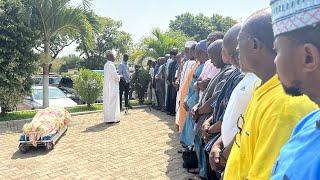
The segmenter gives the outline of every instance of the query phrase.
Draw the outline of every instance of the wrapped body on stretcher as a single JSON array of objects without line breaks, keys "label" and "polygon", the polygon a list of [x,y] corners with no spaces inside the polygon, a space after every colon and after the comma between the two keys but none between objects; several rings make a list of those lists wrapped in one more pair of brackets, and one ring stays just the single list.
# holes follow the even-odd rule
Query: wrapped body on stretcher
[{"label": "wrapped body on stretcher", "polygon": [[39,141],[42,137],[56,134],[58,131],[68,125],[71,119],[71,117],[70,113],[66,110],[62,108],[54,108],[50,107],[42,110],[39,110],[30,123],[28,123],[23,126],[23,133],[28,137],[29,141],[31,141],[33,146],[37,147],[37,141]]}]

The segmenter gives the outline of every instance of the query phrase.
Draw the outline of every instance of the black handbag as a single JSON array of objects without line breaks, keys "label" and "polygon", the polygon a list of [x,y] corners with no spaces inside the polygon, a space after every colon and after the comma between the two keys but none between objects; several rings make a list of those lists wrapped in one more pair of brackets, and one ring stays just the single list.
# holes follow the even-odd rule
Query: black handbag
[{"label": "black handbag", "polygon": [[198,168],[198,161],[196,153],[194,149],[192,147],[191,149],[187,148],[184,152],[183,150],[182,156],[183,162],[183,168],[190,169]]}]

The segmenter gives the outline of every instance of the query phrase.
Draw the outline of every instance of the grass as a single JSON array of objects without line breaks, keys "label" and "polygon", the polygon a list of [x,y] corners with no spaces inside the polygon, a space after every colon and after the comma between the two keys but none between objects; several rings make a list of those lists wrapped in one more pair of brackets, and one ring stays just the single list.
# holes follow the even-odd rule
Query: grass
[{"label": "grass", "polygon": [[[24,119],[33,118],[37,111],[35,110],[27,110],[25,111],[18,111],[10,112],[4,115],[5,116],[0,115],[0,121],[20,120]],[[90,107],[87,107],[87,105],[79,105],[74,107],[68,108],[66,109],[71,113],[83,112],[94,111],[103,110],[103,104],[101,103],[96,103],[98,104],[94,104]],[[130,100],[130,104],[133,106],[138,106],[139,104],[140,103],[136,100]]]},{"label": "grass", "polygon": [[67,108],[67,110],[71,113],[81,112],[92,111],[102,110],[103,108],[103,104],[95,104],[91,105],[91,107],[87,107],[87,105],[83,105],[77,106],[71,108]]},{"label": "grass", "polygon": [[0,121],[8,121],[12,120],[25,119],[32,118],[36,113],[36,111],[35,110],[32,110],[28,111],[24,111],[10,112],[4,115],[5,116],[0,115]]}]

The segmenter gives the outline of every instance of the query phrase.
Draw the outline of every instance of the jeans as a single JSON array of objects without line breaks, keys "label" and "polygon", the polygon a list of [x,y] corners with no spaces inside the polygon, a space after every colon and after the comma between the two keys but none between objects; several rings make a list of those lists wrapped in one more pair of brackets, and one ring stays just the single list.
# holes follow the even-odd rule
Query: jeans
[{"label": "jeans", "polygon": [[197,156],[198,159],[199,175],[200,176],[203,178],[207,179],[207,170],[208,166],[207,162],[208,162],[207,158],[206,153],[204,150],[203,142],[200,136],[196,133],[195,136],[195,149]]}]

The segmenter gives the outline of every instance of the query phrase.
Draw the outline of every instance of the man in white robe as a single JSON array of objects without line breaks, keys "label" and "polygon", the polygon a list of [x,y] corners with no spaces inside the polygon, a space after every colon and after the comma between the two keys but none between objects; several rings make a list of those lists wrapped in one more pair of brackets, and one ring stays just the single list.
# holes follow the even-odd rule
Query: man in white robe
[{"label": "man in white robe", "polygon": [[117,74],[116,68],[114,64],[115,59],[114,54],[110,51],[108,51],[106,57],[107,55],[107,62],[104,67],[104,79],[103,96],[104,118],[104,122],[109,123],[115,123],[120,122],[120,110],[119,89],[119,84],[120,78],[121,76]]}]

